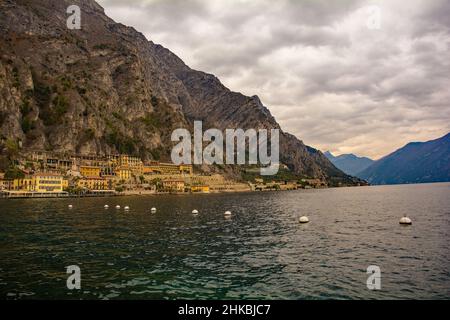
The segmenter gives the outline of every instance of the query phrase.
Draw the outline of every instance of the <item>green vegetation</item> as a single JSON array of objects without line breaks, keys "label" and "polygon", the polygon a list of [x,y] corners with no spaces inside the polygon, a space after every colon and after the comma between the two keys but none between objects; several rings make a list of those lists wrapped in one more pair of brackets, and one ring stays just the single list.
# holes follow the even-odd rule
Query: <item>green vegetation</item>
[{"label": "green vegetation", "polygon": [[158,98],[156,96],[152,95],[151,98],[151,104],[154,106],[158,106],[159,102]]},{"label": "green vegetation", "polygon": [[147,128],[148,129],[159,128],[161,127],[161,123],[159,119],[153,115],[148,114],[144,117],[141,117],[139,120],[144,123]]},{"label": "green vegetation", "polygon": [[125,102],[126,105],[128,106],[132,106],[135,102],[136,98],[133,96],[128,96]]},{"label": "green vegetation", "polygon": [[122,116],[121,114],[117,112],[113,112],[112,114],[113,116],[114,117],[119,120],[121,121],[125,121],[124,120],[123,114]]},{"label": "green vegetation", "polygon": [[53,103],[53,107],[49,108],[44,108],[41,112],[39,116],[43,121],[46,126],[49,126],[54,125],[60,122],[62,118],[62,117],[67,111],[69,107],[69,105],[68,101],[66,97],[58,94],[53,100],[52,103]]},{"label": "green vegetation", "polygon": [[159,147],[152,149],[150,151],[151,154],[153,159],[159,161],[161,158],[161,152],[162,154],[164,150],[163,149],[160,145]]},{"label": "green vegetation", "polygon": [[14,82],[13,85],[15,88],[19,88],[20,86],[20,81],[18,72],[18,68],[16,67],[14,67],[12,71],[13,71]]},{"label": "green vegetation", "polygon": [[22,130],[25,134],[29,133],[31,130],[35,129],[35,122],[27,118],[23,118],[21,122],[21,126]]},{"label": "green vegetation", "polygon": [[116,128],[112,127],[109,129],[113,132],[108,133],[106,137],[106,141],[110,146],[114,146],[119,153],[134,155],[135,154],[137,150],[136,145],[136,141],[129,137],[121,135]]},{"label": "green vegetation", "polygon": [[24,173],[21,170],[14,166],[10,166],[6,171],[5,174],[5,178],[8,179],[20,179],[25,177]]},{"label": "green vegetation", "polygon": [[5,172],[6,172],[11,164],[9,160],[6,156],[2,155],[0,155],[0,171]]},{"label": "green vegetation", "polygon": [[259,167],[255,167],[253,168],[249,168],[241,173],[241,176],[244,181],[249,181],[254,182],[256,178],[262,179],[265,183],[273,181],[277,182],[288,181],[301,181],[304,177],[296,174],[287,169],[280,168],[276,175],[265,176],[261,176]]},{"label": "green vegetation", "polygon": [[19,153],[19,146],[17,142],[13,139],[12,138],[8,138],[5,143],[6,155],[10,161],[16,159]]},{"label": "green vegetation", "polygon": [[[40,80],[32,70],[32,75],[34,86],[34,91],[32,94],[36,103],[40,110],[39,117],[43,120],[44,125],[49,126],[57,124],[61,121],[62,117],[67,111],[69,107],[68,99],[65,96],[58,93],[58,86],[54,85],[50,87]],[[65,89],[71,88],[71,80],[65,77],[61,77],[60,79],[62,87]],[[23,115],[30,111],[29,105],[25,101],[22,106]],[[56,96],[52,99],[52,95],[56,93]],[[31,97],[31,91],[27,94]],[[27,124],[25,124],[25,129],[27,129]]]},{"label": "green vegetation", "polygon": [[34,166],[33,162],[31,162],[27,161],[25,164],[25,168],[28,169],[33,169],[34,167]]},{"label": "green vegetation", "polygon": [[64,191],[68,192],[69,194],[80,195],[86,192],[85,191],[83,188],[79,187],[76,187],[70,186],[65,188],[64,187]]},{"label": "green vegetation", "polygon": [[50,87],[38,81],[33,76],[34,85],[35,83],[34,92],[34,97],[37,104],[40,108],[44,108],[47,107],[50,102],[51,98],[51,91]]},{"label": "green vegetation", "polygon": [[77,85],[76,89],[79,94],[82,95],[86,94],[87,91],[86,88],[78,86]]},{"label": "green vegetation", "polygon": [[60,78],[61,86],[62,86],[64,91],[68,90],[72,88],[72,82],[70,78],[63,76],[61,77]]},{"label": "green vegetation", "polygon": [[30,103],[28,99],[25,99],[20,107],[20,112],[21,110],[22,117],[26,117],[31,111],[31,108]]},{"label": "green vegetation", "polygon": [[79,144],[82,144],[95,138],[95,133],[94,129],[90,128],[89,129],[85,129],[82,134],[80,139]]},{"label": "green vegetation", "polygon": [[0,125],[1,127],[4,123],[7,117],[7,113],[6,112],[0,111]]},{"label": "green vegetation", "polygon": [[110,45],[109,47],[109,44],[102,43],[104,44],[99,44],[94,46],[93,49],[98,50],[102,50],[109,49]]},{"label": "green vegetation", "polygon": [[159,191],[163,190],[163,186],[162,181],[160,178],[155,178],[157,179],[152,179],[150,182],[150,184],[155,186],[157,191]]},{"label": "green vegetation", "polygon": [[25,99],[22,103],[20,110],[22,117],[21,121],[21,125],[22,131],[26,134],[30,131],[35,128],[35,122],[31,120],[27,117],[31,112],[32,108],[31,109],[30,103],[28,99]]}]

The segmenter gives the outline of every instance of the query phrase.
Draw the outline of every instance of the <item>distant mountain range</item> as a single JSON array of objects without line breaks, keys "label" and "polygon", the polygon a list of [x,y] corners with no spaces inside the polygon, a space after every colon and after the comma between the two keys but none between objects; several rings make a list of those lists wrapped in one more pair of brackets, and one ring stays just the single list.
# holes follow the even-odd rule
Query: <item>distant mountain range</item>
[{"label": "distant mountain range", "polygon": [[354,176],[358,176],[358,172],[359,173],[367,168],[375,161],[366,157],[359,157],[353,154],[343,154],[338,156],[334,156],[330,151],[323,153],[337,168],[350,175]]},{"label": "distant mountain range", "polygon": [[372,184],[397,184],[416,183],[445,182],[450,181],[450,132],[444,136],[438,139],[425,142],[412,142],[392,153],[375,162],[370,166],[361,172],[357,173],[358,177],[366,180]]}]

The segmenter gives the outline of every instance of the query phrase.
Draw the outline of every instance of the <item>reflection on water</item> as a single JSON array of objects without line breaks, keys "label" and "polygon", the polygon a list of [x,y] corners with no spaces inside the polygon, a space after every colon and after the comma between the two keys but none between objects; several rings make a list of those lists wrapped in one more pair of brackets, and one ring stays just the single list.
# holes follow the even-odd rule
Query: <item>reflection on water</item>
[{"label": "reflection on water", "polygon": [[[177,196],[123,197],[108,198],[0,200],[0,297],[14,299],[64,298],[75,299],[119,298],[124,299],[286,299],[429,298],[448,299],[450,291],[449,223],[450,219],[450,184],[429,184],[423,185],[370,187],[259,193]],[[81,267],[81,291],[67,291],[65,266],[76,265]],[[369,291],[366,286],[368,265],[379,265],[382,273],[382,291]],[[412,218],[413,226],[399,226],[398,221],[405,214]],[[309,215],[310,224],[300,225],[297,219],[302,215]],[[157,207],[157,213],[150,213],[151,207]],[[226,209],[234,214],[225,218]],[[131,207],[126,213],[123,209],[125,204]],[[200,210],[198,215],[191,214],[193,209]],[[120,210],[114,209],[117,204],[122,205]],[[68,209],[68,204],[73,204],[73,209]]]}]

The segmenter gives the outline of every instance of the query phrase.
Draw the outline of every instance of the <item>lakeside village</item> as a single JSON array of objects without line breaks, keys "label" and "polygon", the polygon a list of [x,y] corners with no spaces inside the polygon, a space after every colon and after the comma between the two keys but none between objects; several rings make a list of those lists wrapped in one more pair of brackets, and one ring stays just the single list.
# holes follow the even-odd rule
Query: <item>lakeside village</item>
[{"label": "lakeside village", "polygon": [[178,194],[193,193],[230,192],[276,190],[293,190],[301,188],[311,188],[326,187],[325,183],[316,179],[305,179],[298,181],[269,182],[256,178],[248,182],[239,182],[230,180],[219,174],[195,173],[192,165],[178,165],[153,161],[144,162],[139,158],[124,154],[103,156],[91,155],[63,155],[41,151],[37,151],[22,156],[15,160],[16,171],[13,178],[8,172],[0,172],[0,198],[32,198],[47,197],[135,195],[174,193]]}]

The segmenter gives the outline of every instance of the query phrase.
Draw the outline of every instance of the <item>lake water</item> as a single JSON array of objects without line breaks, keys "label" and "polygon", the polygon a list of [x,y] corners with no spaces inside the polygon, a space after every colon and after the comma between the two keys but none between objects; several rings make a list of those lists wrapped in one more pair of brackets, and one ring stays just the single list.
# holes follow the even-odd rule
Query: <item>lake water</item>
[{"label": "lake water", "polygon": [[[424,184],[419,185],[385,186],[277,192],[203,195],[58,199],[0,200],[0,299],[107,299],[397,299],[450,299],[450,184]],[[66,268],[69,264],[81,267],[81,290],[68,291]],[[378,265],[381,270],[381,290],[371,291],[366,286],[368,265]],[[413,221],[413,226],[402,226],[397,222],[406,213]],[[310,224],[300,225],[297,218],[304,213],[310,217]],[[232,211],[232,218],[223,217],[226,210]],[[191,214],[193,208],[201,211],[197,217]],[[152,206],[158,209],[156,214],[149,213]],[[115,210],[115,204],[121,204],[122,210]],[[127,213],[122,209],[125,205],[131,206]],[[108,210],[103,209],[104,204],[111,206]],[[73,209],[68,209],[68,204],[73,204]]]}]

